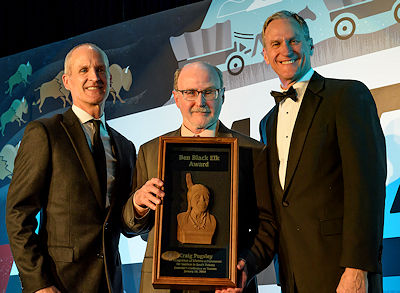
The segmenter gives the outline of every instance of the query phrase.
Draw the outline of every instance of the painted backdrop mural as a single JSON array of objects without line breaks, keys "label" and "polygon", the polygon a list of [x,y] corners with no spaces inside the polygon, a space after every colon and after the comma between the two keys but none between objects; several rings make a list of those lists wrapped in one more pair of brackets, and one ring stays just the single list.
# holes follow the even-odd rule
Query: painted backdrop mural
[{"label": "painted backdrop mural", "polygon": [[[258,123],[275,103],[268,93],[273,89],[279,89],[279,81],[271,69],[265,65],[262,55],[261,29],[266,17],[279,10],[286,9],[299,13],[308,23],[315,47],[312,65],[318,72],[327,77],[357,79],[365,83],[373,94],[386,138],[388,167],[383,254],[384,292],[400,292],[400,232],[398,228],[400,221],[400,79],[398,72],[400,65],[400,0],[208,0],[115,25],[0,59],[0,152],[0,263],[0,292],[20,292],[20,285],[9,247],[4,222],[6,196],[13,170],[13,164],[25,126],[30,121],[65,111],[72,103],[70,95],[62,84],[63,60],[66,54],[74,45],[84,42],[94,42],[105,50],[110,60],[112,77],[112,88],[106,104],[106,116],[108,123],[134,142],[137,148],[143,143],[159,135],[177,128],[181,122],[179,113],[171,97],[174,70],[189,62],[202,60],[217,66],[222,70],[226,88],[226,97],[220,118],[223,122],[259,140]],[[126,292],[138,292],[140,269],[146,243],[140,236],[130,239],[122,238],[120,244]],[[259,276],[260,284],[274,284],[273,270]],[[279,288],[273,285],[259,287],[262,292],[279,292]]]}]

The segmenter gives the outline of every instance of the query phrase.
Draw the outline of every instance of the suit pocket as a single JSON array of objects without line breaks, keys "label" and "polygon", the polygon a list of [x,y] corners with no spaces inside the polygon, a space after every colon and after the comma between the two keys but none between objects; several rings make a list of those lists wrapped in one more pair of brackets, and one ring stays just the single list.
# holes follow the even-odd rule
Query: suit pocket
[{"label": "suit pocket", "polygon": [[339,218],[323,220],[320,220],[321,234],[324,235],[328,236],[331,235],[342,234],[343,222],[343,218],[341,217]]},{"label": "suit pocket", "polygon": [[54,261],[65,262],[73,262],[73,257],[74,253],[73,252],[73,248],[69,247],[63,247],[50,246],[48,249],[50,255],[53,259]]}]

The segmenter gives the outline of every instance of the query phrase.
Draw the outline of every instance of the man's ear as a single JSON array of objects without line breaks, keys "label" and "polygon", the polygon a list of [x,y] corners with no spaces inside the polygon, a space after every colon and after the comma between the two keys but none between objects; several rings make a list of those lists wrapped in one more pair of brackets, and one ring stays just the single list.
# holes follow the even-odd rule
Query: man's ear
[{"label": "man's ear", "polygon": [[178,108],[180,108],[179,103],[179,96],[178,98],[179,93],[180,92],[178,92],[174,90],[173,89],[172,94],[174,98],[175,103]]},{"label": "man's ear", "polygon": [[263,53],[264,59],[267,65],[268,64],[269,66],[270,63],[268,58],[267,53],[265,48],[263,48]]},{"label": "man's ear", "polygon": [[62,80],[65,88],[68,90],[70,90],[69,85],[69,77],[68,75],[64,73],[62,76]]},{"label": "man's ear", "polygon": [[310,55],[313,55],[314,49],[313,40],[311,37],[309,41],[310,49]]}]

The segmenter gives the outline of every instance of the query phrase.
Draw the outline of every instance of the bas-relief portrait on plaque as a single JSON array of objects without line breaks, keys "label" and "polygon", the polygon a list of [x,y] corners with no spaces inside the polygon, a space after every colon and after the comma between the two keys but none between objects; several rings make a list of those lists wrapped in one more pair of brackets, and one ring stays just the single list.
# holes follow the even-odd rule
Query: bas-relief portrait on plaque
[{"label": "bas-relief portrait on plaque", "polygon": [[206,186],[202,184],[193,184],[192,178],[190,173],[186,173],[186,181],[188,190],[187,193],[187,204],[188,206],[187,211],[180,213],[177,216],[178,227],[177,228],[177,238],[180,243],[211,244],[217,223],[215,217],[209,212],[208,207],[210,200],[210,192]]},{"label": "bas-relief portrait on plaque", "polygon": [[166,196],[156,212],[155,235],[154,243],[155,255],[153,266],[153,285],[157,288],[182,288],[193,289],[194,287],[206,290],[215,288],[219,286],[230,286],[234,285],[236,257],[237,209],[237,139],[216,138],[198,139],[187,138],[165,137],[160,139],[159,176],[164,180],[164,189]]}]

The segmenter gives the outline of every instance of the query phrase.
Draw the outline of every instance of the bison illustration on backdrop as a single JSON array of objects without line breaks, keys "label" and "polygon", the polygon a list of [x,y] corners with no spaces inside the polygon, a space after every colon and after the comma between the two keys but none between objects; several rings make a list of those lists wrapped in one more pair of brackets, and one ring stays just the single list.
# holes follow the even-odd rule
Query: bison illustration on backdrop
[{"label": "bison illustration on backdrop", "polygon": [[12,103],[8,110],[3,113],[0,118],[1,126],[0,124],[0,129],[3,136],[4,136],[4,132],[6,124],[9,123],[16,121],[18,122],[19,126],[21,126],[21,122],[26,123],[26,121],[22,118],[23,114],[29,113],[28,112],[28,105],[26,100],[24,96],[21,100],[15,99]]},{"label": "bison illustration on backdrop", "polygon": [[32,73],[32,67],[28,60],[27,64],[20,64],[17,71],[6,81],[5,80],[6,84],[8,82],[9,87],[5,92],[6,95],[8,93],[11,97],[12,95],[12,91],[13,87],[21,83],[25,85],[29,83],[28,78]]},{"label": "bison illustration on backdrop", "polygon": [[120,97],[119,93],[122,87],[123,87],[125,91],[129,91],[130,88],[132,83],[132,74],[129,68],[129,66],[123,69],[117,64],[112,64],[110,67],[110,73],[112,77],[111,87],[110,89],[110,93],[113,97],[113,104],[115,104],[117,98],[121,103],[125,103],[125,101]]},{"label": "bison illustration on backdrop", "polygon": [[14,162],[17,152],[19,145],[19,143],[15,146],[8,144],[6,144],[2,149],[0,152],[0,180],[5,180],[3,179],[7,178],[11,179],[14,167]]},{"label": "bison illustration on backdrop", "polygon": [[40,91],[40,96],[38,100],[34,104],[34,105],[38,105],[38,108],[40,112],[42,112],[42,108],[44,103],[47,98],[51,97],[55,99],[60,98],[63,102],[63,107],[66,107],[66,102],[67,102],[71,105],[73,104],[72,103],[68,96],[69,96],[69,92],[64,86],[62,79],[63,71],[60,71],[56,76],[55,78],[49,81],[44,83],[39,87],[34,90],[35,91],[41,90]]}]

